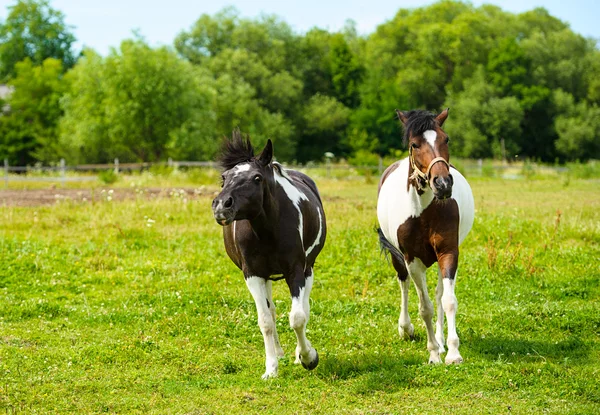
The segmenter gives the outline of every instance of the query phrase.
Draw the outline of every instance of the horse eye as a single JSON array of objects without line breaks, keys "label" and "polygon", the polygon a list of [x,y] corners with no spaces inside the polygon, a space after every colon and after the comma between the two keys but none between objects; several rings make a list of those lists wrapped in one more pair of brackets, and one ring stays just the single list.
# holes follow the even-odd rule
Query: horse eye
[{"label": "horse eye", "polygon": [[221,178],[221,188],[225,187],[224,186],[225,177],[222,175]]},{"label": "horse eye", "polygon": [[411,142],[411,147],[414,149],[420,148],[419,147],[414,141],[412,144]]},{"label": "horse eye", "polygon": [[254,177],[254,181],[257,183],[259,183],[262,179],[263,178],[259,175],[257,175]]},{"label": "horse eye", "polygon": [[448,144],[449,142],[449,136],[447,136],[445,140],[445,143]]}]

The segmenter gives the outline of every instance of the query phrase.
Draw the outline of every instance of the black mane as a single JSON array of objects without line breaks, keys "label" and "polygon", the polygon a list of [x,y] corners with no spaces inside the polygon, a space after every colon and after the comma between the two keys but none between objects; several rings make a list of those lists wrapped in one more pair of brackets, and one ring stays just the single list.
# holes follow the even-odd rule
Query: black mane
[{"label": "black mane", "polygon": [[407,120],[406,125],[404,128],[403,144],[406,145],[411,135],[416,136],[421,135],[428,130],[435,130],[437,126],[436,114],[425,110],[411,110],[403,113]]},{"label": "black mane", "polygon": [[254,153],[254,149],[250,141],[249,136],[242,134],[239,129],[235,129],[232,133],[231,139],[225,139],[221,147],[221,151],[218,160],[220,165],[223,170],[228,170],[241,163],[248,162],[255,159]]}]

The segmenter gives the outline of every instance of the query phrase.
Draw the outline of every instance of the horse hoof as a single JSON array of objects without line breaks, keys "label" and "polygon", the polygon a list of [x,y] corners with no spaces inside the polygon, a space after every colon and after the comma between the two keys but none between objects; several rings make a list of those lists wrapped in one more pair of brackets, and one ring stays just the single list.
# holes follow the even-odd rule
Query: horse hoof
[{"label": "horse hoof", "polygon": [[414,328],[413,324],[410,324],[407,329],[404,328],[399,326],[399,333],[401,338],[404,339],[413,339],[414,337]]},{"label": "horse hoof", "polygon": [[447,355],[445,359],[445,363],[448,365],[455,364],[459,364],[463,363],[463,358],[459,355],[452,356],[448,355]]},{"label": "horse hoof", "polygon": [[266,372],[261,376],[262,380],[266,380],[274,378],[278,376],[277,370],[272,372]]},{"label": "horse hoof", "polygon": [[315,348],[315,352],[316,356],[315,359],[307,364],[301,361],[302,366],[306,369],[308,370],[312,370],[316,368],[318,365],[319,361],[319,357],[318,353]]}]

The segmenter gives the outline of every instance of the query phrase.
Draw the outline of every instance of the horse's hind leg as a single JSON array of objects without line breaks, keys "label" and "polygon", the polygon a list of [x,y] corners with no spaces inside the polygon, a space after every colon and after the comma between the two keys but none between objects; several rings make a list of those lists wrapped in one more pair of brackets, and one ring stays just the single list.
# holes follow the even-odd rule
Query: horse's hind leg
[{"label": "horse's hind leg", "polygon": [[280,344],[276,327],[276,307],[274,302],[272,298],[272,281],[268,280],[265,284],[266,292],[267,296],[267,300],[269,303],[270,307],[269,307],[274,324],[273,331],[275,350],[277,357],[283,357],[284,353],[282,349]]},{"label": "horse's hind leg", "polygon": [[315,368],[319,362],[319,357],[317,351],[312,347],[310,342],[306,336],[306,326],[309,320],[310,310],[309,298],[314,279],[312,267],[305,272],[301,270],[297,270],[293,279],[288,283],[292,297],[292,307],[289,318],[291,326],[295,333],[297,338],[296,357],[295,363],[301,363],[304,368],[311,370]]},{"label": "horse's hind leg", "polygon": [[420,260],[416,259],[409,264],[407,264],[410,275],[414,283],[419,299],[419,312],[426,326],[427,332],[427,348],[430,353],[429,362],[435,364],[442,363],[439,354],[439,346],[435,337],[432,318],[434,313],[433,306],[428,294],[426,279],[426,267]]},{"label": "horse's hind leg", "polygon": [[275,321],[271,312],[272,302],[267,299],[267,295],[266,280],[260,277],[252,276],[246,277],[246,283],[255,301],[258,315],[258,323],[263,336],[265,346],[266,358],[266,371],[261,378],[266,379],[277,376],[278,368],[278,361],[275,343]]},{"label": "horse's hind leg", "polygon": [[408,277],[408,272],[404,263],[399,262],[393,255],[392,258],[392,264],[397,272],[398,279],[401,290],[401,308],[398,323],[398,330],[401,338],[412,338],[414,335],[414,327],[411,323],[410,317],[408,313],[408,294],[410,285],[410,281]]}]

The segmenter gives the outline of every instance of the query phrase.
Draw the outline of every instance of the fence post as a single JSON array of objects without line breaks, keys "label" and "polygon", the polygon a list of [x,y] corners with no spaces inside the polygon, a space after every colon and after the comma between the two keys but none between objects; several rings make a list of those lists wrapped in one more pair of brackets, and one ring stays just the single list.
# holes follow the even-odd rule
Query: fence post
[{"label": "fence post", "polygon": [[167,165],[169,168],[173,167],[173,161],[171,157],[170,158],[169,156]]},{"label": "fence post", "polygon": [[5,184],[5,188],[8,188],[9,176],[9,163],[7,158],[5,158],[4,161],[4,166]]},{"label": "fence post", "polygon": [[60,163],[60,167],[61,183],[61,187],[63,187],[65,186],[66,178],[66,173],[65,162],[64,158],[61,158]]},{"label": "fence post", "polygon": [[114,160],[114,171],[115,175],[118,175],[119,173],[119,160],[120,159],[116,158]]},{"label": "fence post", "polygon": [[380,174],[380,177],[383,172],[383,159],[381,155],[379,157],[378,164],[379,176]]}]

